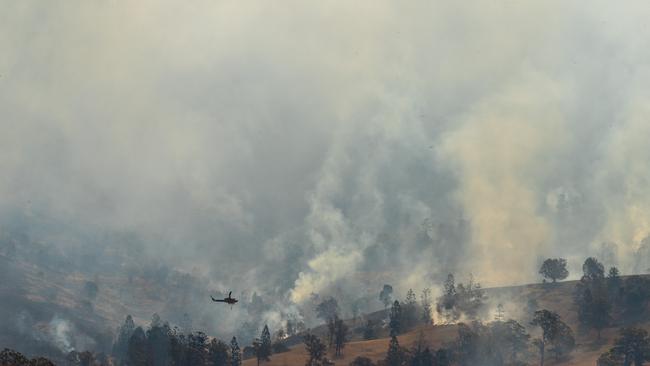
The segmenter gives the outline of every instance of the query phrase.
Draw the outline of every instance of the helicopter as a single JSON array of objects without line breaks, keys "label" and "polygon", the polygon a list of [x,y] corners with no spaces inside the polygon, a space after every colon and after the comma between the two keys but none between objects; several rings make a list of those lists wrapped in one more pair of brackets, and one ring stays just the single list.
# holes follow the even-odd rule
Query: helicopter
[{"label": "helicopter", "polygon": [[210,296],[213,302],[221,302],[226,303],[230,305],[232,310],[232,305],[236,304],[238,301],[237,299],[233,298],[232,299],[231,293],[232,295],[232,291],[230,291],[228,297],[227,297],[223,299],[215,299],[214,297]]}]

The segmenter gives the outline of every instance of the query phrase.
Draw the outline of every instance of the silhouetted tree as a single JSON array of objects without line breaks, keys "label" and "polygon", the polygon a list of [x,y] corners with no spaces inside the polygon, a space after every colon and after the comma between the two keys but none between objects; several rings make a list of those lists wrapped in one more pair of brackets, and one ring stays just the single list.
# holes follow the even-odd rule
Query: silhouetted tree
[{"label": "silhouetted tree", "polygon": [[65,362],[68,366],[80,366],[81,361],[78,352],[74,350],[72,350],[66,355]]},{"label": "silhouetted tree", "polygon": [[168,324],[161,324],[160,318],[155,313],[150,328],[146,333],[147,339],[147,351],[149,355],[153,366],[164,366],[168,365],[171,346],[170,333],[171,331]]},{"label": "silhouetted tree", "polygon": [[540,366],[544,366],[546,347],[550,345],[552,347],[551,351],[555,354],[556,358],[559,358],[573,349],[575,345],[575,341],[573,337],[571,329],[563,322],[558,314],[547,310],[536,311],[531,325],[539,326],[542,331],[542,337],[535,340],[535,344],[539,348],[540,354]]},{"label": "silhouetted tree", "polygon": [[96,361],[94,356],[92,352],[88,351],[84,351],[80,353],[79,354],[79,365],[82,366],[94,366]]},{"label": "silhouetted tree", "polygon": [[479,311],[483,306],[486,298],[480,283],[474,281],[473,275],[470,274],[470,278],[468,284],[459,284],[457,287],[457,300],[454,302],[459,311],[465,314],[469,318],[473,320],[477,319]]},{"label": "silhouetted tree", "polygon": [[173,365],[176,366],[184,366],[188,365],[188,359],[187,355],[188,351],[188,339],[185,335],[180,332],[179,328],[175,327],[169,332],[170,344],[170,350],[169,354]]},{"label": "silhouetted tree", "polygon": [[384,284],[383,288],[380,293],[379,296],[379,300],[384,304],[384,308],[387,308],[391,303],[392,299],[393,289],[391,285],[385,284]]},{"label": "silhouetted tree", "polygon": [[421,330],[416,341],[415,341],[410,353],[410,358],[408,362],[408,366],[433,366],[434,361],[434,357],[426,343],[427,343]]},{"label": "silhouetted tree", "polygon": [[152,318],[150,324],[150,328],[157,327],[162,325],[162,321],[160,317],[157,313],[152,314]]},{"label": "silhouetted tree", "polygon": [[348,328],[345,324],[343,320],[337,318],[335,322],[334,342],[335,346],[335,356],[340,357],[342,349],[344,348],[347,341],[348,333]]},{"label": "silhouetted tree", "polygon": [[262,344],[261,339],[258,338],[254,339],[252,344],[253,352],[255,356],[257,361],[257,365],[259,366],[260,362],[264,359],[264,351],[262,351]]},{"label": "silhouetted tree", "polygon": [[593,281],[598,280],[602,280],[604,277],[604,266],[596,259],[592,257],[588,257],[585,261],[582,267],[583,271],[583,277],[589,280]]},{"label": "silhouetted tree", "polygon": [[363,329],[363,335],[364,339],[368,340],[375,339],[376,337],[376,332],[374,323],[369,319],[368,319]]},{"label": "silhouetted tree", "polygon": [[424,324],[433,324],[433,321],[431,313],[432,309],[431,300],[431,291],[428,287],[422,290],[421,298],[422,314],[421,319]]},{"label": "silhouetted tree", "polygon": [[451,351],[447,349],[441,348],[436,351],[434,357],[434,365],[437,366],[447,366],[451,365],[452,359]]},{"label": "silhouetted tree", "polygon": [[402,329],[402,312],[400,304],[398,300],[395,300],[391,308],[389,316],[389,327],[391,335],[397,335],[401,333]]},{"label": "silhouetted tree", "polygon": [[228,346],[223,342],[213,337],[208,346],[208,366],[228,366],[229,364]]},{"label": "silhouetted tree", "polygon": [[642,366],[644,362],[650,360],[650,341],[646,330],[638,328],[625,328],[620,331],[620,337],[615,342],[614,346],[611,350],[612,355],[620,357],[623,361],[623,366],[628,366],[633,364],[636,366]]},{"label": "silhouetted tree", "polygon": [[126,359],[127,350],[129,341],[135,329],[135,325],[131,315],[127,315],[127,316],[123,324],[118,330],[118,334],[114,344],[112,353],[114,357],[120,360]]},{"label": "silhouetted tree", "polygon": [[334,316],[327,319],[327,328],[328,334],[327,332],[328,339],[327,337],[329,347],[333,347],[332,346],[334,342],[335,326],[337,319],[338,321],[338,317],[339,316],[335,315]]},{"label": "silhouetted tree", "polygon": [[261,345],[262,359],[268,362],[269,358],[269,357],[272,353],[272,343],[269,329],[266,323],[261,334],[260,341],[261,339]]},{"label": "silhouetted tree", "polygon": [[29,360],[23,355],[19,352],[9,349],[5,348],[0,354],[0,366],[25,366],[29,365]]},{"label": "silhouetted tree", "polygon": [[456,306],[457,305],[458,295],[456,290],[455,281],[453,274],[449,274],[443,286],[443,294],[438,300],[436,307],[437,312],[443,316],[447,324],[457,320],[460,318],[460,314]]},{"label": "silhouetted tree", "polygon": [[403,366],[406,360],[406,353],[404,349],[400,346],[397,338],[394,333],[391,337],[387,354],[385,361],[385,366]]},{"label": "silhouetted tree", "polygon": [[650,299],[650,281],[644,277],[638,276],[630,276],[625,279],[622,306],[623,304],[623,315],[629,320],[637,320],[640,316],[644,314]]},{"label": "silhouetted tree", "polygon": [[417,323],[418,319],[417,312],[417,302],[415,292],[410,288],[407,293],[406,297],[402,311],[403,313],[402,317],[403,321],[403,326],[405,329],[413,326]]},{"label": "silhouetted tree", "polygon": [[309,356],[309,358],[306,363],[306,366],[321,366],[325,352],[326,348],[325,344],[322,343],[318,337],[312,334],[307,334],[304,339],[304,343]]},{"label": "silhouetted tree", "polygon": [[148,366],[149,360],[147,349],[147,341],[145,333],[141,327],[137,327],[134,331],[129,341],[128,345],[127,356],[129,366]]},{"label": "silhouetted tree", "polygon": [[202,332],[198,332],[194,333],[190,333],[187,337],[187,357],[188,365],[204,365],[208,359],[207,347],[208,345],[208,338],[206,334]]},{"label": "silhouetted tree", "polygon": [[456,348],[458,356],[458,363],[462,366],[474,365],[478,361],[479,355],[479,351],[480,337],[477,331],[476,331],[464,323],[460,323],[458,326],[458,335]]},{"label": "silhouetted tree", "polygon": [[[57,366],[51,361],[43,357],[38,357],[31,359],[29,362],[29,366]],[[1,362],[0,365],[2,365]]]},{"label": "silhouetted tree", "polygon": [[350,366],[376,366],[372,361],[372,360],[366,357],[361,356],[357,356],[349,365]]},{"label": "silhouetted tree", "polygon": [[284,342],[280,341],[277,341],[273,343],[272,348],[273,354],[275,354],[287,352],[289,351],[289,349]]},{"label": "silhouetted tree", "polygon": [[337,300],[332,297],[329,298],[320,303],[316,308],[316,312],[318,317],[323,320],[327,321],[327,320],[332,318],[339,313],[339,308]]},{"label": "silhouetted tree", "polygon": [[619,302],[623,296],[623,292],[622,283],[619,271],[617,267],[611,267],[608,273],[607,280],[607,288],[610,299],[610,302],[614,303],[615,302]]},{"label": "silhouetted tree", "polygon": [[610,299],[607,289],[604,282],[600,280],[591,280],[586,275],[577,283],[574,295],[574,301],[577,307],[578,314],[578,318],[581,324],[586,327],[596,329],[598,336],[600,340],[600,333],[609,323],[611,318],[610,313],[611,308]]},{"label": "silhouetted tree", "polygon": [[239,345],[238,345],[236,337],[233,337],[231,341],[230,354],[231,364],[230,362],[231,366],[241,366],[242,361],[241,357],[241,353]]},{"label": "silhouetted tree", "polygon": [[506,321],[496,321],[491,324],[491,336],[497,345],[502,348],[504,355],[508,355],[511,364],[517,364],[519,352],[527,348],[530,337],[523,326],[514,320],[511,319]]},{"label": "silhouetted tree", "polygon": [[558,280],[562,280],[568,277],[569,272],[566,268],[566,260],[562,258],[549,258],[544,261],[539,271],[540,274],[554,283]]},{"label": "silhouetted tree", "polygon": [[609,351],[602,354],[601,354],[597,361],[596,365],[599,366],[617,366],[623,364],[622,359],[611,351]]}]

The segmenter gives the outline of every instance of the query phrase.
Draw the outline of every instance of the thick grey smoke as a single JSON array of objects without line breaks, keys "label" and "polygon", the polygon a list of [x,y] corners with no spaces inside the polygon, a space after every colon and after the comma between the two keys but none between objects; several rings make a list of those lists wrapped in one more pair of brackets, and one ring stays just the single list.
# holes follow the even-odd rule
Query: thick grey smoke
[{"label": "thick grey smoke", "polygon": [[[532,281],[542,257],[567,256],[576,275],[581,260],[590,253],[621,267],[623,272],[650,268],[631,259],[650,232],[650,149],[646,148],[650,130],[650,43],[646,25],[650,9],[643,1],[618,7],[609,2],[413,2],[308,2],[168,1],[47,3],[22,1],[5,5],[0,15],[0,214],[5,228],[27,232],[31,240],[53,244],[62,251],[79,251],[100,257],[118,247],[136,251],[144,258],[208,279],[208,289],[264,294],[281,302],[265,316],[272,323],[290,303],[305,304],[313,293],[375,294],[386,281],[401,291],[434,285],[449,272],[472,273],[487,286]],[[240,314],[222,321],[236,329]]]}]

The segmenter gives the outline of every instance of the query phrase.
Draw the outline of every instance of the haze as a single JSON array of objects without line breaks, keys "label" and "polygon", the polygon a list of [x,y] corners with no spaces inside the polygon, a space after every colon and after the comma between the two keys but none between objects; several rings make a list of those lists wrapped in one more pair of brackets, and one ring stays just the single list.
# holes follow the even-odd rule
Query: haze
[{"label": "haze", "polygon": [[19,233],[67,252],[81,251],[99,259],[112,249],[138,243],[142,260],[165,265],[209,280],[209,291],[257,292],[288,306],[303,304],[312,294],[378,292],[386,282],[403,292],[427,280],[433,288],[452,271],[462,277],[471,273],[488,286],[519,284],[538,280],[537,268],[544,257],[566,257],[574,279],[585,256],[592,255],[626,273],[645,272],[650,265],[650,239],[650,148],[650,40],[647,23],[650,7],[642,1],[619,7],[608,1],[450,2],[330,1],[326,2],[158,1],[105,1],[5,2],[0,13],[0,227],[6,237]]}]

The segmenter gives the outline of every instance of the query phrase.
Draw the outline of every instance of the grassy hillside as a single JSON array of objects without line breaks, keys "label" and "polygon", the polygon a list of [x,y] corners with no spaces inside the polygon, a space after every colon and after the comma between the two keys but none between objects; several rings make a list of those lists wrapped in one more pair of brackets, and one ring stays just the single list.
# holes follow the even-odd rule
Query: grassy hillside
[{"label": "grassy hillside", "polygon": [[[505,305],[507,301],[515,305],[515,314],[505,314],[515,318],[523,325],[527,326],[529,333],[534,337],[538,334],[538,330],[529,325],[529,315],[524,308],[531,302],[536,303],[538,308],[551,310],[558,313],[567,324],[574,330],[577,346],[568,359],[559,363],[554,363],[552,359],[547,359],[547,365],[558,365],[593,366],[600,355],[609,349],[617,336],[620,327],[626,325],[615,319],[612,325],[601,333],[601,341],[597,340],[595,331],[584,331],[579,328],[577,316],[573,303],[573,292],[577,281],[569,281],[556,284],[539,284],[498,288],[486,289],[487,298],[500,299]],[[434,349],[442,347],[445,343],[453,342],[457,335],[457,327],[453,325],[435,325],[431,326],[420,326],[398,337],[401,346],[410,348],[422,333],[428,345]],[[329,355],[337,365],[347,365],[358,356],[368,357],[374,361],[384,359],[388,346],[389,339],[384,331],[383,338],[365,341],[356,339],[347,344],[342,358],[336,359]],[[291,347],[289,352],[273,355],[270,361],[262,364],[270,366],[303,365],[308,356],[302,343]],[[537,364],[537,352],[531,347],[529,351],[528,360],[531,365]],[[256,359],[248,359],[243,363],[247,366],[256,365]],[[644,323],[634,325],[650,330],[650,324]],[[322,334],[324,329],[316,329],[315,334]]]}]

